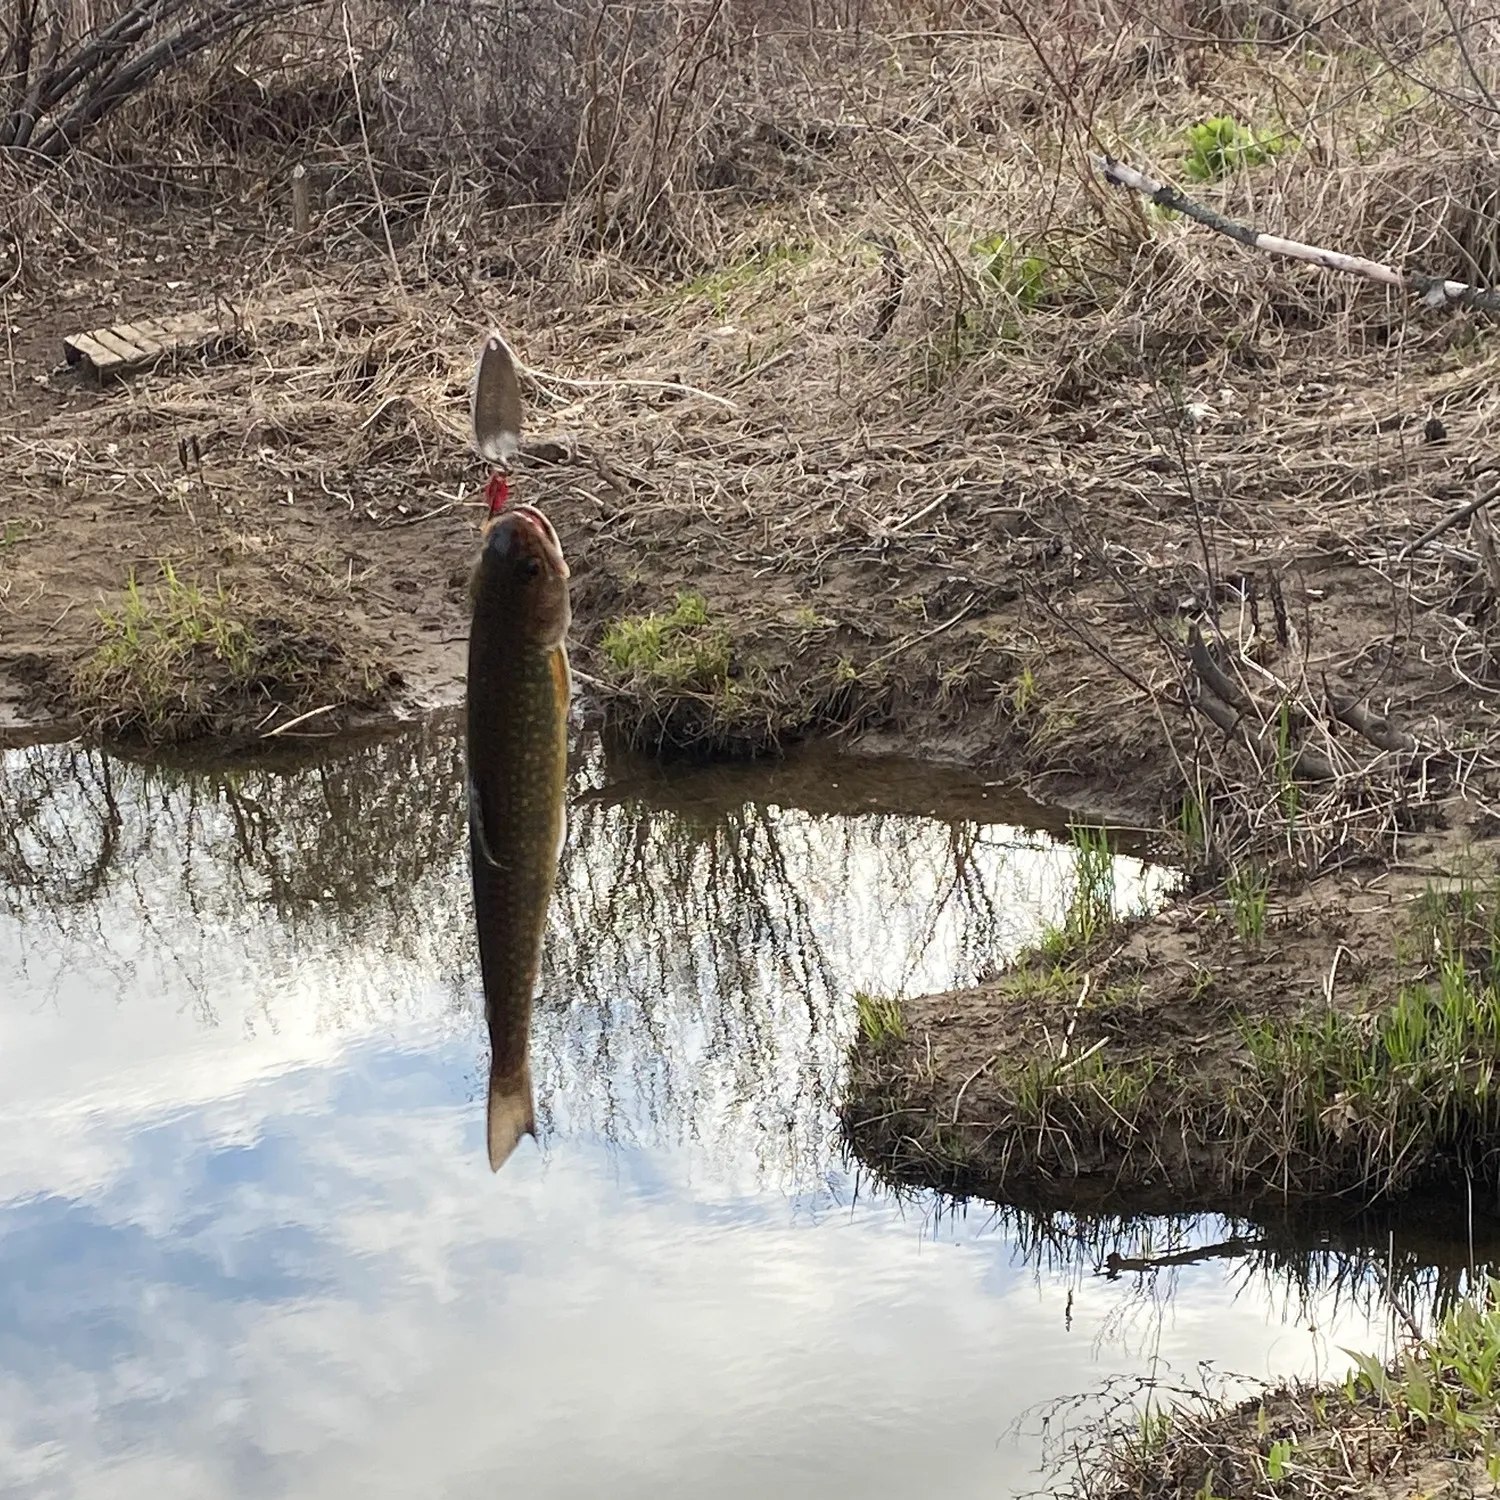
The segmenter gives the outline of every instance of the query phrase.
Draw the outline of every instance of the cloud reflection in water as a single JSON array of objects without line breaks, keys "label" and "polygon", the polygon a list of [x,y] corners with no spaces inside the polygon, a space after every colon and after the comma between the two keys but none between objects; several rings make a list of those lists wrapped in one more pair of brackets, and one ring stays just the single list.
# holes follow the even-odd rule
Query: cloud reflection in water
[{"label": "cloud reflection in water", "polygon": [[[533,1035],[542,1148],[528,1141],[492,1180],[482,1144],[484,1055],[459,796],[460,746],[452,726],[436,722],[301,767],[171,772],[57,746],[7,752],[0,766],[0,1015],[0,1494],[23,1496],[489,1496],[498,1480],[534,1495],[1001,1494],[1027,1485],[1036,1450],[996,1441],[1021,1409],[1163,1354],[1248,1370],[1310,1370],[1314,1339],[1269,1303],[1276,1287],[1218,1262],[1175,1272],[1173,1297],[1093,1277],[1084,1243],[1053,1261],[1017,1253],[1032,1229],[979,1212],[934,1218],[932,1201],[899,1202],[861,1183],[838,1155],[834,1109],[856,988],[914,991],[973,980],[1063,909],[1072,854],[987,812],[969,788],[964,817],[910,816],[943,790],[935,771],[900,784],[825,765],[662,781],[635,767],[622,794],[597,749],[582,758]],[[1367,1343],[1367,1306],[1311,1288],[1325,1364],[1338,1342]],[[1126,1230],[1125,1245],[1215,1233],[1208,1225]],[[1141,900],[1161,877],[1121,861],[1121,900]]]}]

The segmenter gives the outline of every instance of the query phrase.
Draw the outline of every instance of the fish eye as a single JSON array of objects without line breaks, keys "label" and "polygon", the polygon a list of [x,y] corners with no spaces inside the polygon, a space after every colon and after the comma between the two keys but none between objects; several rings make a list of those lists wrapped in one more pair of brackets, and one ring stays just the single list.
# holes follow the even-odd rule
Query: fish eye
[{"label": "fish eye", "polygon": [[534,579],[541,573],[541,563],[534,557],[525,557],[521,563],[521,572],[523,577],[527,579]]}]

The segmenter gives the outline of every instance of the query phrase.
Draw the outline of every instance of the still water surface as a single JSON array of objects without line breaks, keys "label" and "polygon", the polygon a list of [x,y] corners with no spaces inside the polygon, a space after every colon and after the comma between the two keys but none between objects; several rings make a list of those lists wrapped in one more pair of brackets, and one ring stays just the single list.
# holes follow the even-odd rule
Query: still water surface
[{"label": "still water surface", "polygon": [[[492,1177],[483,1150],[484,1041],[460,806],[461,743],[454,724],[440,720],[298,765],[210,771],[149,767],[56,745],[0,755],[0,1493],[7,1497],[491,1497],[498,1486],[534,1497],[1008,1496],[1041,1483],[1037,1404],[1128,1375],[1214,1366],[1253,1377],[1341,1371],[1344,1347],[1385,1348],[1379,1259],[1399,1265],[1408,1300],[1426,1310],[1466,1281],[1467,1246],[1283,1244],[1215,1219],[1079,1224],[889,1194],[840,1149],[835,1115],[856,990],[916,992],[974,981],[1064,911],[1073,854],[996,790],[934,771],[803,760],[769,770],[665,772],[582,753],[532,1041],[541,1134]],[[1247,1253],[1107,1276],[1103,1255],[1158,1256],[1248,1233]],[[1117,886],[1123,907],[1155,899],[1168,877],[1122,857]]]}]

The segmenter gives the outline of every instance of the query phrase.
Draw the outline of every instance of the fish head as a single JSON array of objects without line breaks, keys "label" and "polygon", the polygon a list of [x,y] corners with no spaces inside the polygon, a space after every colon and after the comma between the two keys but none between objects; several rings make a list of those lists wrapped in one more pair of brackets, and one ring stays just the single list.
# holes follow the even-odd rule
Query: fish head
[{"label": "fish head", "polygon": [[549,648],[562,644],[572,619],[567,580],[571,575],[554,528],[542,513],[531,506],[516,505],[498,513],[486,526],[474,583],[474,613],[498,617],[521,633],[528,644]]}]

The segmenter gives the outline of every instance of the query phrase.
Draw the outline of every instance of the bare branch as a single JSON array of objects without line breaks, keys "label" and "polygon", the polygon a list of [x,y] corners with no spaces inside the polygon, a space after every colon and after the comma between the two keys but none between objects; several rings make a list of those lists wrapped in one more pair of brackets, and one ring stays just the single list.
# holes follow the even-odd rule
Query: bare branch
[{"label": "bare branch", "polygon": [[28,0],[0,56],[0,71],[8,85],[10,111],[0,123],[0,149],[50,160],[60,159],[121,104],[148,87],[165,72],[248,27],[308,7],[310,0],[118,0],[113,16],[93,22],[66,0],[57,0],[50,8],[49,33],[39,56],[35,53],[39,0]]},{"label": "bare branch", "polygon": [[1354,700],[1342,700],[1325,683],[1325,691],[1330,709],[1335,719],[1353,730],[1377,748],[1394,753],[1406,754],[1415,752],[1418,748],[1417,741],[1386,718],[1373,713]]},{"label": "bare branch", "polygon": [[1500,312],[1500,293],[1456,281],[1418,273],[1402,272],[1378,262],[1264,233],[1232,220],[1186,197],[1178,188],[1162,184],[1109,156],[1095,157],[1095,166],[1108,182],[1138,191],[1160,207],[1175,211],[1250,248],[1295,259],[1390,286],[1419,297],[1431,308],[1452,304],[1490,313]]},{"label": "bare branch", "polygon": [[1500,492],[1500,476],[1492,476],[1480,488],[1476,498],[1450,514],[1411,543],[1399,553],[1398,561],[1403,561],[1448,530],[1464,521],[1491,503]]}]

